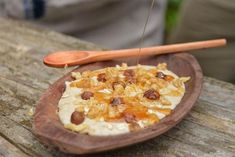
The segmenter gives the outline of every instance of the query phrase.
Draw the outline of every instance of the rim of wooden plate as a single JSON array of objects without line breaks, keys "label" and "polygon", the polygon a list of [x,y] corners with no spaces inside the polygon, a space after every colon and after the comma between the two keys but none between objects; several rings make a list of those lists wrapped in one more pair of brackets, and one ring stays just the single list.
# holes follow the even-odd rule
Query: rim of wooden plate
[{"label": "rim of wooden plate", "polygon": [[123,147],[137,143],[142,142],[162,134],[180,122],[191,109],[200,95],[203,80],[203,76],[201,68],[196,59],[192,55],[185,53],[176,54],[162,55],[141,60],[139,64],[152,65],[157,65],[158,63],[165,62],[168,64],[168,68],[180,76],[189,76],[192,78],[185,84],[186,90],[184,97],[170,115],[164,118],[158,123],[138,131],[112,136],[91,136],[70,131],[64,128],[57,115],[57,108],[58,102],[65,88],[65,81],[72,81],[71,72],[77,71],[94,70],[122,63],[119,61],[112,61],[100,62],[84,65],[73,70],[61,78],[57,80],[54,84],[49,87],[41,97],[36,107],[33,124],[33,131],[40,141],[47,145],[59,148],[61,151],[76,154],[87,154],[105,151]]}]

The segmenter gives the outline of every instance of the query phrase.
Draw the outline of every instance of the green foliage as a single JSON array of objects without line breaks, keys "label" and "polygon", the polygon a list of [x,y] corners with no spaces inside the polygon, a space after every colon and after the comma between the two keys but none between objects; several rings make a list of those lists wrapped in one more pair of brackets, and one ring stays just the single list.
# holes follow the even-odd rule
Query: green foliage
[{"label": "green foliage", "polygon": [[165,30],[166,36],[168,36],[171,32],[172,30],[175,26],[177,22],[179,13],[179,9],[181,4],[183,0],[168,0],[167,10],[166,15],[166,19],[165,23],[166,21]]}]

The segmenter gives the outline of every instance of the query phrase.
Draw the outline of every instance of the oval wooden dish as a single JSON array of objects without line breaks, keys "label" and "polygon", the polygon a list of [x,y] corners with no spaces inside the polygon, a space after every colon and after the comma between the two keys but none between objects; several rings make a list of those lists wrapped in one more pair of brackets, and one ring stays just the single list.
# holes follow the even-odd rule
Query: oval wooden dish
[{"label": "oval wooden dish", "polygon": [[[200,94],[202,83],[202,79],[203,77],[201,69],[196,59],[192,55],[184,53],[179,54],[175,54],[163,55],[143,60],[139,63],[145,65],[156,65],[159,63],[165,62],[168,64],[168,68],[178,75],[181,76],[189,76],[192,78],[186,84],[186,91],[184,97],[171,114],[160,121],[160,122],[149,127],[138,131],[114,136],[91,136],[70,131],[64,128],[57,115],[57,107],[59,99],[60,99],[65,88],[65,81],[72,81],[71,73],[69,73],[55,82],[42,96],[37,105],[34,117],[34,123],[33,128],[34,132],[42,142],[48,145],[57,147],[64,152],[78,154],[84,154],[100,152],[114,149],[130,145],[150,139],[164,133],[182,120],[184,116],[188,113],[195,103]],[[122,63],[115,61],[108,61],[106,62],[101,62],[85,65],[78,68],[72,71],[79,71],[94,70]]]}]

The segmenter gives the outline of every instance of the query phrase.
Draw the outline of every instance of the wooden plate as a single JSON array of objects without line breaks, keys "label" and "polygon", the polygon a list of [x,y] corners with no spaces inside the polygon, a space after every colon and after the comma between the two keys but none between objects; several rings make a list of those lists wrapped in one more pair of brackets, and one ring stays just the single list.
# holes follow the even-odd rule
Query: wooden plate
[{"label": "wooden plate", "polygon": [[[48,145],[58,147],[61,151],[76,154],[84,154],[105,151],[122,147],[150,139],[159,135],[167,131],[181,121],[184,116],[188,113],[193,106],[199,96],[202,85],[202,71],[196,59],[191,54],[180,54],[164,55],[143,60],[139,63],[147,65],[156,65],[159,63],[165,62],[168,64],[168,68],[178,75],[181,76],[189,76],[191,77],[190,81],[186,83],[186,92],[182,100],[171,114],[163,119],[158,123],[147,128],[135,132],[112,136],[93,136],[76,133],[65,129],[59,119],[56,113],[59,99],[60,99],[65,88],[64,82],[72,80],[71,73],[69,73],[54,83],[42,96],[37,105],[34,117],[34,123],[33,128],[34,132],[42,142]],[[85,65],[78,68],[72,71],[78,71],[93,70],[115,65],[121,63],[116,61],[108,61]]]}]

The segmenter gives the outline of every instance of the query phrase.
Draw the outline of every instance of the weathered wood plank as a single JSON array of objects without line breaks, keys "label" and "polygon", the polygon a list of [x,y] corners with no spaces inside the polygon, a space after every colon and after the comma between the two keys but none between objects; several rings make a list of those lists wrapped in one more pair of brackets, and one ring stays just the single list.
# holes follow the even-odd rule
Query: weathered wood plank
[{"label": "weathered wood plank", "polygon": [[168,132],[165,134],[168,136],[188,144],[202,151],[206,154],[206,153],[210,153],[216,155],[218,155],[218,153],[227,153],[231,155],[235,153],[234,146],[235,148],[235,137],[217,131],[212,129],[203,127],[199,124],[193,123],[186,118],[187,119],[183,121],[178,125]]},{"label": "weathered wood plank", "polygon": [[235,118],[235,111],[228,108],[223,107],[223,106],[212,103],[206,102],[208,101],[200,100],[200,105],[197,105],[198,103],[195,105],[194,110],[197,112],[208,115],[215,117],[224,121],[232,122]]},{"label": "weathered wood plank", "polygon": [[232,123],[228,122],[224,122],[219,119],[217,119],[211,116],[205,115],[195,112],[191,112],[190,115],[192,117],[190,117],[193,122],[198,123],[206,127],[209,127],[221,132],[228,133],[226,134],[234,135],[234,126],[230,127],[230,125],[233,125],[233,121]]},{"label": "weathered wood plank", "polygon": [[[13,145],[17,149],[25,155],[32,156],[43,156],[47,157],[54,156],[58,157],[73,156],[62,153],[54,149],[45,147],[36,139],[31,130],[32,115],[29,111],[33,109],[40,96],[50,84],[67,72],[73,68],[63,69],[56,69],[47,67],[43,65],[42,60],[43,56],[49,52],[59,50],[84,49],[101,49],[93,44],[84,42],[74,38],[66,36],[46,30],[42,30],[26,24],[0,18],[0,110],[0,135],[8,138]],[[142,157],[165,156],[169,157],[178,156],[220,156],[233,157],[235,152],[235,86],[231,84],[205,77],[203,90],[200,98],[190,114],[179,124],[174,128],[165,134],[146,142],[118,150],[95,155],[86,155],[89,156],[106,156],[104,157],[112,156],[116,157],[131,156]],[[0,145],[0,150],[6,148]]]},{"label": "weathered wood plank", "polygon": [[7,157],[30,157],[24,153],[9,142],[7,140],[0,136],[0,156]]},{"label": "weathered wood plank", "polygon": [[200,97],[201,100],[204,100],[217,105],[224,106],[222,107],[229,109],[227,110],[231,110],[235,111],[235,88],[234,84],[228,83],[214,79],[208,78],[206,78],[203,85],[203,90]]},{"label": "weathered wood plank", "polygon": [[46,157],[50,157],[52,156],[45,147],[44,147],[38,142],[30,131],[22,126],[18,123],[9,119],[4,116],[0,115],[1,122],[0,129],[0,133],[9,139],[12,143],[30,156],[33,157],[43,156]]}]

